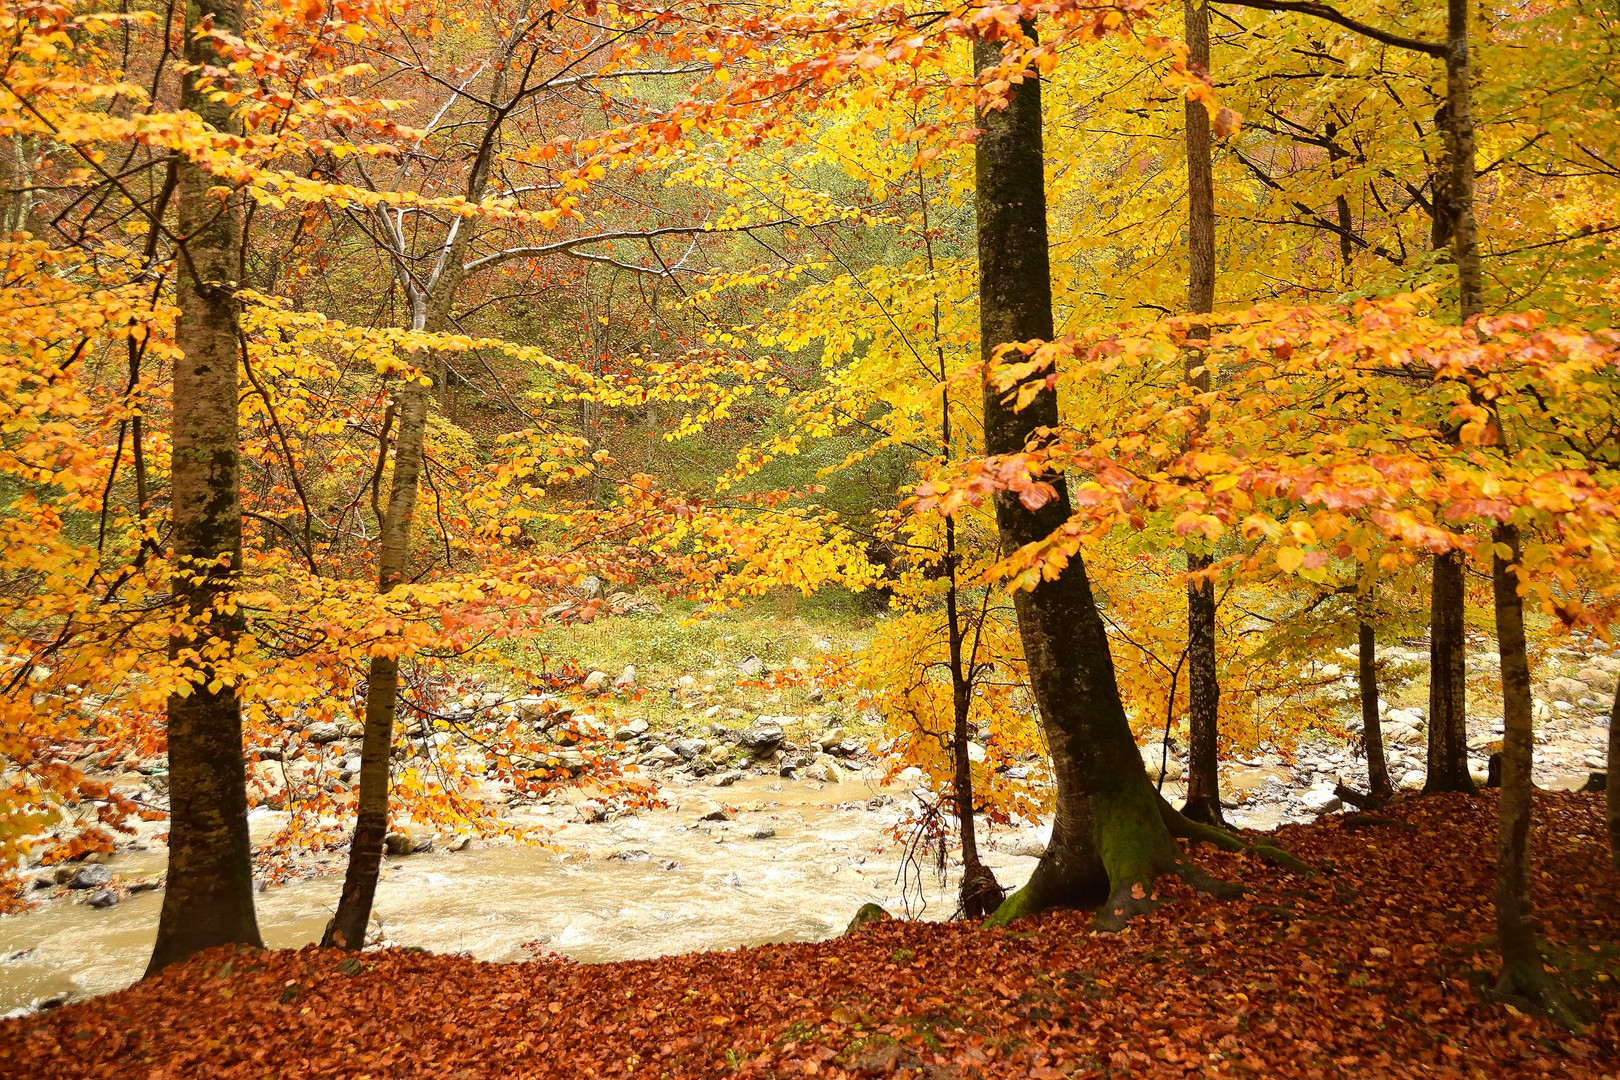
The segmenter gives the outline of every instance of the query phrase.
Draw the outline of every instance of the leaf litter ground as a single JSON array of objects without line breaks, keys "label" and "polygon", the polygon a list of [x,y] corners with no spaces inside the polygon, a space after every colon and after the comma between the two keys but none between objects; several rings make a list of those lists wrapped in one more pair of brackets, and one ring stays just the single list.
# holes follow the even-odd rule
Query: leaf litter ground
[{"label": "leaf litter ground", "polygon": [[1384,812],[1389,823],[1369,828],[1344,818],[1282,829],[1279,841],[1324,871],[1306,877],[1245,857],[1199,851],[1201,864],[1252,890],[1243,902],[1222,902],[1174,890],[1164,906],[1115,935],[1091,934],[1085,913],[1057,912],[996,932],[960,924],[887,922],[836,940],[589,966],[552,958],[506,965],[397,949],[352,957],[329,951],[215,950],[119,993],[0,1025],[0,1076],[35,1077],[613,1077],[831,1077],[886,1074],[949,1080],[971,1077],[1605,1077],[1620,1079],[1620,877],[1607,854],[1599,795],[1537,795],[1536,907],[1548,950],[1598,1020],[1578,1036],[1480,994],[1492,977],[1495,799],[1444,796],[1411,801]]}]

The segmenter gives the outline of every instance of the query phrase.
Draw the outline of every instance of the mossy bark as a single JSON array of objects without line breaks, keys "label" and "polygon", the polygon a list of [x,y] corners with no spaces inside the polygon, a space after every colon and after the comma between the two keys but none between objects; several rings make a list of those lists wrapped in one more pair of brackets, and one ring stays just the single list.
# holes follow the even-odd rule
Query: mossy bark
[{"label": "mossy bark", "polygon": [[[1083,559],[1077,552],[1060,575],[1014,595],[1015,607],[1031,685],[1052,755],[1056,805],[1051,841],[1028,884],[999,908],[991,921],[998,924],[1055,905],[1098,907],[1100,925],[1114,926],[1150,905],[1153,880],[1164,874],[1188,872],[1178,847],[1157,811],[1157,800],[1123,711],[1104,626],[1094,600]],[[1022,452],[1059,423],[1056,391],[1044,385],[1023,410],[1011,406],[1018,392],[1001,393],[987,379],[999,345],[1051,338],[1053,328],[1047,238],[1039,78],[1030,73],[1011,87],[1007,108],[980,113],[976,161],[981,348],[987,374],[984,396],[985,449],[992,455]],[[1034,511],[1006,492],[996,498],[996,516],[1003,550],[1009,553],[1044,538],[1069,519],[1070,505],[1065,480],[1051,476],[1056,496]],[[999,64],[1002,51],[997,43],[977,42],[974,65],[980,73]]]},{"label": "mossy bark", "polygon": [[[242,520],[239,490],[238,410],[239,306],[235,293],[241,242],[237,201],[214,194],[215,179],[184,157],[176,165],[178,225],[183,245],[178,261],[176,342],[183,355],[175,361],[173,378],[171,495],[174,563],[173,596],[186,621],[185,632],[170,639],[169,657],[192,675],[189,693],[171,695],[167,704],[170,812],[168,875],[149,975],[204,949],[225,943],[261,945],[254,909],[240,703],[234,685],[216,680],[217,660],[231,656],[243,628],[242,614],[232,605],[242,558]],[[227,34],[240,33],[241,9],[227,0],[191,0],[185,11],[184,45],[187,62],[197,67],[184,78],[181,103],[219,131],[232,130],[231,110],[197,87],[201,65],[221,65],[211,39],[196,36],[205,19]]]}]

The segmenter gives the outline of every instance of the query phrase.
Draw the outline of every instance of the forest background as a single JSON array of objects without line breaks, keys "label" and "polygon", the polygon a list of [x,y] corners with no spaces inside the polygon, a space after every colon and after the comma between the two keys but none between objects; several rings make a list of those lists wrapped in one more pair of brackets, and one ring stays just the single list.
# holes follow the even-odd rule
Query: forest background
[{"label": "forest background", "polygon": [[[586,779],[645,794],[589,730],[566,752],[516,703],[544,691],[590,690],[545,627],[595,621],[619,591],[661,592],[697,619],[761,598],[828,590],[883,616],[857,650],[817,662],[882,716],[897,764],[924,768],[947,809],[967,805],[1002,819],[1083,804],[1144,842],[1140,860],[1064,879],[1062,828],[1035,884],[1001,918],[1083,894],[1126,917],[1132,890],[1185,867],[1141,790],[1086,786],[1110,764],[1075,747],[1172,736],[1190,743],[1193,791],[1168,828],[1218,827],[1217,758],[1323,724],[1321,653],[1431,632],[1429,790],[1473,789],[1463,737],[1467,634],[1496,634],[1501,660],[1472,689],[1503,699],[1503,888],[1507,987],[1561,1011],[1532,954],[1526,880],[1533,650],[1564,634],[1605,638],[1614,582],[1617,118],[1613,14],[1582,2],[1487,7],[1265,2],[1173,8],[1055,3],[966,8],[500,3],[486,7],[306,1],[251,6],[10,4],[0,18],[6,226],[0,464],[4,474],[5,814],[0,853],[19,868],[107,851],[130,816],[173,814],[168,891],[154,970],[204,945],[253,936],[243,746],[319,755],[318,725],[357,726],[366,747],[354,787],[295,800],[289,844],[350,845],[350,872],[330,943],[359,945],[391,813],[490,835],[506,829],[474,791],[491,781],[522,797]],[[89,741],[111,758],[169,753],[170,807],[139,806],[80,768]],[[475,733],[481,754],[433,756],[404,737],[437,729]],[[1037,751],[1054,764],[1014,778],[1004,766]],[[1377,695],[1371,659],[1357,671],[1364,709]]]}]

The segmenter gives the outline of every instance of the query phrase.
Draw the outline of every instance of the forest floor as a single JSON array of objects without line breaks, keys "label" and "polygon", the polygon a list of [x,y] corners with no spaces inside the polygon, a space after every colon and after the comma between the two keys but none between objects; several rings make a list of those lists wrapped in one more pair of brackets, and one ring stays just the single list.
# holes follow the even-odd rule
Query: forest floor
[{"label": "forest floor", "polygon": [[1387,809],[1383,826],[1338,816],[1281,829],[1277,840],[1321,870],[1305,877],[1247,857],[1198,851],[1202,865],[1250,890],[1242,902],[1221,902],[1171,886],[1164,905],[1114,936],[1091,933],[1084,912],[1056,912],[994,932],[964,924],[884,922],[833,940],[587,966],[555,958],[501,965],[398,949],[351,956],[332,951],[215,950],[124,991],[0,1025],[0,1074],[9,1077],[610,1077],[902,1075],[957,1080],[973,1077],[1521,1077],[1620,1077],[1620,877],[1606,852],[1599,794],[1548,794],[1537,796],[1535,902],[1549,957],[1597,1020],[1577,1035],[1481,993],[1493,977],[1494,797],[1417,798]]}]

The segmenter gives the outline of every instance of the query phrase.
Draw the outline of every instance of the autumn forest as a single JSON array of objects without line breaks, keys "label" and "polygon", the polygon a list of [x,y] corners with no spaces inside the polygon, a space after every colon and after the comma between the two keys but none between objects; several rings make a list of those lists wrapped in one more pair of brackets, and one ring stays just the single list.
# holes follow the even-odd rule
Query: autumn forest
[{"label": "autumn forest", "polygon": [[1597,1],[1050,0],[932,8],[906,0],[491,0],[0,0],[0,1072],[7,1076],[476,1077],[1620,1077],[1620,263],[1620,14]]}]

